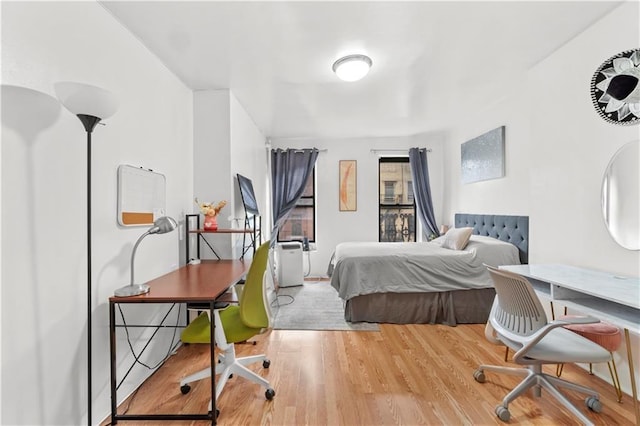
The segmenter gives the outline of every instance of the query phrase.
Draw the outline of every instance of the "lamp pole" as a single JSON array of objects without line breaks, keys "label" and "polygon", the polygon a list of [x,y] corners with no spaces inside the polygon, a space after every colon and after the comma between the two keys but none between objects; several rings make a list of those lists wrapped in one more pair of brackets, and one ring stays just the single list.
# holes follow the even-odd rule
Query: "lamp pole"
[{"label": "lamp pole", "polygon": [[92,419],[92,217],[91,208],[92,204],[91,189],[91,165],[92,161],[91,148],[91,137],[94,127],[102,120],[98,117],[84,114],[77,114],[87,133],[87,194],[86,198],[87,202],[87,356],[88,363],[87,368],[88,374],[87,381],[88,387],[87,391],[88,395],[87,420],[88,424],[91,425]]},{"label": "lamp pole", "polygon": [[92,204],[91,193],[91,158],[91,137],[93,129],[101,120],[109,117],[116,112],[118,103],[116,97],[110,92],[99,87],[81,83],[67,81],[65,82],[57,82],[54,86],[57,97],[64,107],[78,117],[82,123],[87,133],[87,266],[87,369],[88,376],[87,380],[88,388],[87,423],[91,426],[92,420],[92,252],[92,220],[91,208]]}]

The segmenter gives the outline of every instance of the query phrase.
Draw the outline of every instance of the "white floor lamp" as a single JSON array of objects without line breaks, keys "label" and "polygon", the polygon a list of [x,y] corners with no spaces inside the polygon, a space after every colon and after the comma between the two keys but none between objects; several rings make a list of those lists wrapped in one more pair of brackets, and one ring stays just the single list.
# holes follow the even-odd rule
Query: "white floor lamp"
[{"label": "white floor lamp", "polygon": [[111,92],[95,86],[72,82],[59,82],[54,85],[56,96],[63,106],[78,117],[82,123],[87,133],[87,316],[88,386],[87,392],[88,396],[87,419],[88,424],[92,425],[92,342],[91,338],[92,326],[92,274],[91,265],[92,261],[91,250],[92,244],[91,227],[91,135],[95,127],[100,121],[109,117],[117,111],[117,100]]}]

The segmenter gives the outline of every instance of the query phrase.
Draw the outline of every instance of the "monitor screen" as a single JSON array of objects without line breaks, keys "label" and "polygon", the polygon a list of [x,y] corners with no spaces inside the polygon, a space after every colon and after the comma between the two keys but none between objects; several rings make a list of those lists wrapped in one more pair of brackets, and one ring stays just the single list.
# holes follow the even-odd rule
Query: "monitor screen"
[{"label": "monitor screen", "polygon": [[251,179],[248,178],[240,174],[237,174],[237,177],[240,191],[246,214],[260,215]]}]

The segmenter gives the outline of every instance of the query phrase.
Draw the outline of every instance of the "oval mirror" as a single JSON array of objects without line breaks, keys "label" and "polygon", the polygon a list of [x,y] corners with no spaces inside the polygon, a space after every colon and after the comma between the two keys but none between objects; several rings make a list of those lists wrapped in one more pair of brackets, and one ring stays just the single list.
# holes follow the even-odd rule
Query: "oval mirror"
[{"label": "oval mirror", "polygon": [[639,163],[640,155],[640,140],[636,140],[626,144],[616,152],[609,163],[604,175],[602,186],[602,209],[604,219],[610,234],[615,241],[624,248],[631,250],[640,250],[640,167]]}]

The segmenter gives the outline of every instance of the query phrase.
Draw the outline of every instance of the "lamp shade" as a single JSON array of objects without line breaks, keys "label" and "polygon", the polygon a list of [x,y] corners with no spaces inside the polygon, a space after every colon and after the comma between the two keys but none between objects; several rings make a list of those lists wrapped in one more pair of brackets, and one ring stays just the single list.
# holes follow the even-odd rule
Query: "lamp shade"
[{"label": "lamp shade", "polygon": [[64,107],[74,114],[79,115],[86,115],[96,117],[100,119],[105,119],[113,115],[116,111],[118,106],[118,102],[114,94],[104,89],[91,85],[73,82],[58,82],[54,84],[54,89],[57,97]]},{"label": "lamp shade", "polygon": [[170,232],[177,228],[177,222],[172,218],[167,216],[163,216],[154,221],[154,226],[149,230],[149,234],[162,234]]},{"label": "lamp shade", "polygon": [[350,82],[359,80],[367,75],[372,65],[372,61],[368,56],[360,54],[356,54],[343,57],[339,59],[333,64],[332,69],[341,80]]}]

